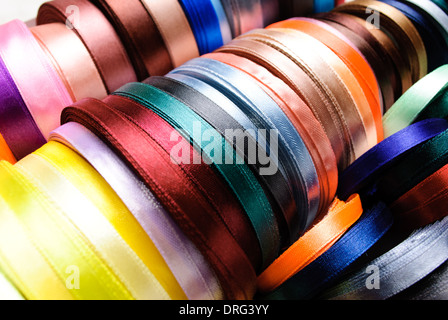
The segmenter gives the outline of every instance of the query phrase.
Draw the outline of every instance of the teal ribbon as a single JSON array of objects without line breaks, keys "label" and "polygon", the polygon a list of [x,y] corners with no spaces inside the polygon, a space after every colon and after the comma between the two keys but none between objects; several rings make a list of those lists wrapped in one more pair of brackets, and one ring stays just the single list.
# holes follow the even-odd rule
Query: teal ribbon
[{"label": "teal ribbon", "polygon": [[[280,238],[278,226],[273,210],[262,188],[257,179],[241,157],[235,152],[233,147],[207,122],[179,100],[152,86],[141,83],[128,83],[112,94],[123,96],[131,99],[150,109],[169,123],[183,136],[190,141],[194,147],[222,176],[232,189],[245,210],[256,232],[261,249],[264,268],[279,255],[280,245]],[[201,138],[205,131],[212,132],[214,137],[221,136],[220,146],[223,146],[223,151],[233,160],[231,164],[214,161],[211,151],[207,147],[208,143]],[[200,122],[201,136],[197,137],[198,124]]]}]

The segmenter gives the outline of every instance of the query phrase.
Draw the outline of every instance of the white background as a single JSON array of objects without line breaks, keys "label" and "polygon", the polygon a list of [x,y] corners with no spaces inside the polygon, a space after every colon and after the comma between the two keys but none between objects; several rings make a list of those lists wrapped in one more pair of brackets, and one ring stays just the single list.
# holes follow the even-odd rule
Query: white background
[{"label": "white background", "polygon": [[3,24],[11,20],[15,19],[19,19],[25,22],[32,20],[36,17],[39,8],[42,3],[46,2],[46,0],[0,0],[0,24]]}]

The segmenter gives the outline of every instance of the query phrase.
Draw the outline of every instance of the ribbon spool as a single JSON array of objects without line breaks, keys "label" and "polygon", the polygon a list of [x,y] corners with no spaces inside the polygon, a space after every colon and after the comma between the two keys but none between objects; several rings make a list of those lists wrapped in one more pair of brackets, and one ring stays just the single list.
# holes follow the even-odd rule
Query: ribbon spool
[{"label": "ribbon spool", "polygon": [[44,3],[39,9],[36,20],[37,25],[52,23],[67,23],[82,41],[89,52],[102,78],[103,83],[108,93],[112,92],[125,83],[137,80],[135,72],[124,47],[114,28],[101,12],[100,10],[87,0],[77,0],[75,9],[72,1],[62,0],[57,0]]},{"label": "ribbon spool", "polygon": [[[246,33],[214,53],[183,64],[164,77],[150,77],[142,83],[128,83],[103,100],[85,99],[65,109],[62,115],[64,126],[54,132],[50,143],[15,166],[2,162],[0,174],[21,196],[17,202],[5,186],[0,193],[1,216],[7,223],[2,235],[0,267],[13,284],[21,284],[27,297],[93,298],[97,293],[100,297],[130,299],[188,297],[247,299],[255,297],[256,287],[270,270],[269,264],[299,249],[308,250],[298,266],[289,265],[282,277],[265,286],[261,298],[313,298],[338,279],[382,240],[392,227],[393,218],[399,221],[444,201],[444,191],[437,193],[433,199],[419,199],[434,181],[443,186],[446,161],[446,120],[427,120],[409,127],[392,139],[408,146],[394,151],[391,164],[400,164],[398,168],[385,167],[374,173],[388,172],[364,189],[343,192],[351,172],[357,179],[363,176],[356,169],[366,158],[376,160],[391,142],[388,138],[381,142],[378,120],[380,96],[371,76],[350,62],[374,65],[373,44],[360,49],[355,46],[368,42],[362,37],[338,37],[340,48],[334,45],[329,33],[321,40],[305,31],[271,28]],[[280,135],[279,174],[270,180],[256,176],[261,163],[247,166],[248,154],[242,147],[235,156],[245,165],[225,167],[213,160],[214,153],[194,133],[194,123],[199,122],[223,143],[231,144],[222,134],[227,120],[235,128],[278,129]],[[177,235],[183,235],[191,241],[181,248],[175,246],[175,241],[165,239],[169,232],[156,236],[156,228],[132,205],[151,202],[157,214],[165,213]],[[67,290],[59,281],[71,256],[79,262],[91,281],[81,292]],[[392,66],[397,59],[396,51],[406,40],[394,49],[389,43],[402,32],[390,21],[391,39],[385,40],[386,33],[369,34],[388,56]],[[383,79],[395,79],[394,88],[387,93],[391,102],[407,81],[401,67],[383,71]],[[178,143],[189,155],[206,155],[198,164],[173,162],[171,151]],[[106,158],[116,165],[121,161],[122,177],[137,191],[132,200],[128,190],[107,171]],[[27,270],[15,246],[7,247],[9,236],[29,255],[37,271]],[[182,254],[191,254],[199,260],[189,265],[196,269],[185,273],[176,266]],[[80,140],[90,135],[90,140],[106,156],[100,159]],[[79,216],[66,203],[90,208]],[[428,105],[436,105],[446,92],[441,88]],[[40,271],[49,282],[47,288],[38,280],[31,281]],[[301,45],[319,48],[317,55],[307,54]],[[121,224],[113,209],[121,209],[127,223]],[[151,248],[158,265],[151,265],[146,248]],[[356,22],[351,20],[343,26],[354,34]],[[86,212],[93,213],[95,224],[87,224]],[[261,146],[263,137],[250,136],[251,140]],[[444,262],[439,261],[427,270],[428,275]],[[191,288],[188,283],[195,280],[206,282]],[[333,204],[339,174],[341,187]],[[100,240],[101,235],[110,240],[112,248]],[[62,257],[57,254],[65,245],[69,249]],[[413,208],[403,206],[413,201],[421,203]],[[173,62],[165,37],[161,35],[168,54]],[[309,150],[323,144],[327,150]],[[15,269],[20,270],[19,277],[10,277]],[[178,133],[174,142],[169,139],[172,132]],[[27,204],[38,209],[28,213]],[[273,150],[273,145],[265,145],[264,151]],[[99,185],[112,192],[95,190]],[[103,204],[98,194],[109,198]],[[348,59],[347,51],[359,60]],[[372,67],[375,76],[382,71]],[[402,139],[410,134],[414,137],[409,140]],[[430,221],[441,216],[428,216]],[[275,190],[277,180],[281,189]],[[410,49],[409,57],[416,58]],[[30,234],[36,242],[29,241]]]}]

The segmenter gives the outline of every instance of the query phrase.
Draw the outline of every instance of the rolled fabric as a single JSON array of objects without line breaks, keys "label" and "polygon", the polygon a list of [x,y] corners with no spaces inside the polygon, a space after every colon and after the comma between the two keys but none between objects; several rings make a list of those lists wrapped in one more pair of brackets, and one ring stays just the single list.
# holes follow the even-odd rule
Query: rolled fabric
[{"label": "rolled fabric", "polygon": [[[222,290],[213,272],[197,249],[174,222],[166,211],[152,193],[109,147],[86,128],[72,121],[60,127],[52,133],[51,140],[60,142],[75,150],[87,160],[102,176],[110,185],[130,210],[157,247],[187,296],[188,299],[197,300],[222,299]],[[101,157],[97,156],[100,151]]]},{"label": "rolled fabric", "polygon": [[143,0],[141,1],[154,21],[164,41],[170,55],[173,67],[176,67],[191,59],[196,58],[199,54],[198,47],[194,35],[187,18],[178,0],[159,1]]},{"label": "rolled fabric", "polygon": [[[114,27],[133,65],[138,81],[142,81],[150,75],[163,75],[173,68],[172,61],[169,52],[161,34],[151,15],[149,14],[142,1],[138,0],[129,0],[125,2],[120,0],[91,0],[103,13]],[[123,85],[132,81],[126,81],[120,85]],[[106,52],[112,50],[107,47]],[[116,87],[113,91],[119,87]]]},{"label": "rolled fabric", "polygon": [[102,78],[103,83],[109,93],[117,89],[123,84],[137,80],[135,72],[125,49],[112,25],[104,16],[99,9],[87,0],[77,0],[75,8],[72,0],[57,0],[44,3],[39,9],[36,20],[37,25],[59,22],[66,24],[75,32],[82,41],[89,52]]},{"label": "rolled fabric", "polygon": [[[48,139],[50,132],[60,125],[60,114],[63,108],[73,103],[73,102],[65,86],[45,54],[32,34],[24,23],[18,20],[14,20],[6,24],[0,26],[0,46],[1,56],[13,79],[28,109],[41,132],[44,138]],[[12,142],[8,144],[12,147]]]},{"label": "rolled fabric", "polygon": [[107,92],[97,68],[87,49],[78,36],[64,24],[60,23],[50,23],[29,28],[51,61],[70,94],[73,101],[77,101],[89,97],[101,99],[107,96]]},{"label": "rolled fabric", "polygon": [[37,149],[45,143],[45,139],[42,134],[36,123],[32,117],[20,93],[3,61],[0,56],[0,80],[2,84],[0,87],[0,131],[4,139],[6,144],[13,154],[15,159],[20,159]]}]

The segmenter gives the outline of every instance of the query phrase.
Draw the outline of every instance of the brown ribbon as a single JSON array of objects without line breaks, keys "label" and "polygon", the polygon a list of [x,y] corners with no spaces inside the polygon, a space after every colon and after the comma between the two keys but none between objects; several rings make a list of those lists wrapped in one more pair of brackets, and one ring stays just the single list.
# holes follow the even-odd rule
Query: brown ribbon
[{"label": "brown ribbon", "polygon": [[170,55],[161,35],[154,21],[140,0],[92,0],[110,21],[115,28],[123,43],[134,66],[138,81],[142,81],[151,75],[163,75],[172,70],[173,68]]},{"label": "brown ribbon", "polygon": [[[426,50],[423,42],[417,30],[411,21],[400,11],[394,7],[380,1],[364,0],[356,0],[358,1],[346,3],[334,9],[335,11],[348,13],[367,20],[373,11],[379,13],[380,17],[380,28],[387,31],[397,44],[401,52],[411,71],[413,84],[427,74],[427,63],[428,65]],[[370,9],[374,11],[366,10]]]},{"label": "brown ribbon", "polygon": [[[93,60],[101,75],[103,83],[109,93],[114,91],[126,83],[137,81],[135,73],[126,51],[113,27],[100,11],[92,4],[86,0],[78,0],[75,2],[72,0],[54,0],[43,4],[39,9],[36,21],[37,25],[57,22],[64,23],[72,17],[75,23],[73,30],[80,38],[88,50]],[[79,10],[79,12],[71,12],[67,9],[75,5]]]}]

